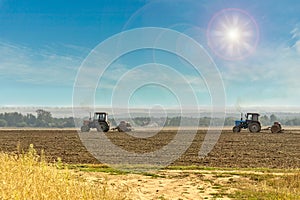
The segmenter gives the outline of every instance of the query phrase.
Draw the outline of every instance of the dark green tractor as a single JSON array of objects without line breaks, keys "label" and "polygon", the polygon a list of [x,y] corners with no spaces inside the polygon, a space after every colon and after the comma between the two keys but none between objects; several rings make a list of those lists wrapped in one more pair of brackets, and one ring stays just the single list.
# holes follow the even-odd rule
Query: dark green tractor
[{"label": "dark green tractor", "polygon": [[236,120],[235,122],[235,126],[233,128],[233,132],[240,132],[242,128],[243,129],[249,129],[250,132],[255,133],[260,132],[261,130],[261,125],[259,121],[259,114],[257,113],[248,113],[245,115],[246,119],[244,121],[241,113],[241,120]]},{"label": "dark green tractor", "polygon": [[84,120],[83,122],[83,126],[81,127],[81,131],[84,132],[89,132],[91,128],[96,128],[98,132],[108,132],[110,128],[110,125],[108,119],[108,113],[104,112],[96,112],[94,113],[94,117],[92,120],[91,115],[89,119],[90,120]]}]

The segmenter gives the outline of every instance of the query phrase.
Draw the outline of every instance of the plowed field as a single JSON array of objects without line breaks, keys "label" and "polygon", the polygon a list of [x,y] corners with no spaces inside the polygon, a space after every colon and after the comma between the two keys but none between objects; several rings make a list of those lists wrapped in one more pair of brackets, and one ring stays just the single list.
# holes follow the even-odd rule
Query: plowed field
[{"label": "plowed field", "polygon": [[[217,167],[226,167],[259,168],[263,167],[272,168],[300,168],[300,130],[288,130],[283,133],[277,134],[272,134],[266,131],[254,134],[246,131],[239,133],[233,133],[230,131],[223,131],[213,150],[204,158],[199,158],[198,154],[206,133],[204,130],[199,130],[196,135],[192,143],[187,150],[181,157],[174,161],[172,165],[193,165]],[[53,130],[49,129],[37,130],[0,129],[0,151],[9,152],[17,152],[18,148],[26,150],[32,143],[38,152],[42,149],[44,149],[46,157],[51,161],[60,157],[64,163],[100,163],[86,149],[82,143],[76,130]],[[172,130],[163,130],[153,136],[147,138],[135,137],[125,134],[127,133],[111,132],[105,133],[107,137],[115,144],[130,152],[141,153],[151,152],[159,149],[168,144],[176,136],[176,131]],[[135,131],[135,135],[142,134],[147,134],[147,131]],[[188,129],[182,134],[189,134]],[[94,133],[97,134],[105,134],[103,133]]]}]

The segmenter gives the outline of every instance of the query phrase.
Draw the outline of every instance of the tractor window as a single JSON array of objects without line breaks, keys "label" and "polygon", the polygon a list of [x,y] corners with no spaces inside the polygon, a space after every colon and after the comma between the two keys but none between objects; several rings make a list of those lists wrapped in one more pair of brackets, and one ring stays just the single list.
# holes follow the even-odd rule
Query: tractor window
[{"label": "tractor window", "polygon": [[254,121],[258,121],[258,115],[253,115],[252,121],[253,120]]},{"label": "tractor window", "polygon": [[99,114],[99,119],[100,121],[104,121],[105,119],[105,114]]}]

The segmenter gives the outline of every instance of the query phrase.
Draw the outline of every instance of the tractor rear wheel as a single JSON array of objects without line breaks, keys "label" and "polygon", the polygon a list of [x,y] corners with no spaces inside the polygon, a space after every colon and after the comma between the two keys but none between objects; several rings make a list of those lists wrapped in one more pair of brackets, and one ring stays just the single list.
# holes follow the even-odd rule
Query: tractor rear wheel
[{"label": "tractor rear wheel", "polygon": [[109,127],[107,123],[101,122],[96,126],[98,127],[96,127],[98,132],[108,132],[109,131]]},{"label": "tractor rear wheel", "polygon": [[236,133],[240,132],[241,130],[240,126],[234,126],[233,128],[233,132]]},{"label": "tractor rear wheel", "polygon": [[81,132],[89,132],[90,131],[90,127],[86,125],[83,125],[81,128]]},{"label": "tractor rear wheel", "polygon": [[249,124],[248,128],[249,126],[249,131],[253,133],[255,133],[260,132],[261,128],[260,124],[256,122],[254,122],[250,124]]}]

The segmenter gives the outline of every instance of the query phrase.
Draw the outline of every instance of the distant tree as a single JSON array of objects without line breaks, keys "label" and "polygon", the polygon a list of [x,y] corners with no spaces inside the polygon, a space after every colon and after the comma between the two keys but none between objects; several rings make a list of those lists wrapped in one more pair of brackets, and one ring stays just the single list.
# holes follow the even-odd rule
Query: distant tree
[{"label": "distant tree", "polygon": [[27,124],[29,126],[35,126],[36,124],[37,118],[32,114],[26,114],[28,115],[24,116],[24,120]]},{"label": "distant tree", "polygon": [[285,125],[291,126],[294,126],[294,120],[289,119],[289,121],[288,119],[285,123]]},{"label": "distant tree", "polygon": [[300,118],[293,118],[295,119],[290,119],[285,122],[284,125],[293,126],[299,126],[300,124]]},{"label": "distant tree", "polygon": [[64,121],[63,127],[72,128],[70,127],[75,127],[75,123],[74,122],[73,117],[69,117],[71,118],[65,118],[61,120]]},{"label": "distant tree", "polygon": [[225,118],[225,120],[224,125],[227,126],[234,126],[235,122],[236,119],[237,121],[237,119],[232,117],[229,117]]},{"label": "distant tree", "polygon": [[169,122],[168,126],[179,126],[181,122],[181,117],[177,116],[179,117],[175,117],[171,118],[170,122]]},{"label": "distant tree", "polygon": [[36,126],[41,127],[49,127],[52,123],[53,119],[51,113],[42,109],[38,109],[37,111],[36,109],[37,115],[37,119]]},{"label": "distant tree", "polygon": [[7,125],[7,121],[3,119],[0,119],[0,127],[6,127]]},{"label": "distant tree", "polygon": [[22,121],[24,122],[20,122],[16,124],[16,127],[27,127],[28,126],[26,122]]},{"label": "distant tree", "polygon": [[211,119],[210,117],[202,117],[204,118],[200,118],[199,122],[199,126],[202,126],[206,127],[210,125]]},{"label": "distant tree", "polygon": [[67,127],[75,127],[74,119],[73,117],[65,118],[53,118],[50,112],[40,109],[36,111],[37,113],[37,118],[35,115],[31,114],[21,115],[23,114],[15,112],[9,113],[0,113],[0,127],[8,126],[9,127],[56,127],[60,128]]},{"label": "distant tree", "polygon": [[270,125],[270,120],[268,116],[267,115],[263,115],[265,116],[260,117],[260,120],[261,124],[265,126]]},{"label": "distant tree", "polygon": [[23,122],[23,115],[20,113],[14,112],[12,113],[5,113],[4,116],[5,121],[6,119],[7,125],[7,126],[12,127],[16,126],[17,123]]},{"label": "distant tree", "polygon": [[37,119],[40,120],[44,120],[48,122],[51,122],[52,120],[52,114],[49,112],[42,109],[38,109],[37,111],[36,109],[37,115]]},{"label": "distant tree", "polygon": [[272,123],[279,120],[278,119],[275,115],[276,114],[272,114],[270,117],[270,122]]},{"label": "distant tree", "polygon": [[144,126],[149,125],[150,121],[151,123],[151,118],[147,117],[137,117],[133,119],[133,121],[136,125],[140,126]]}]

